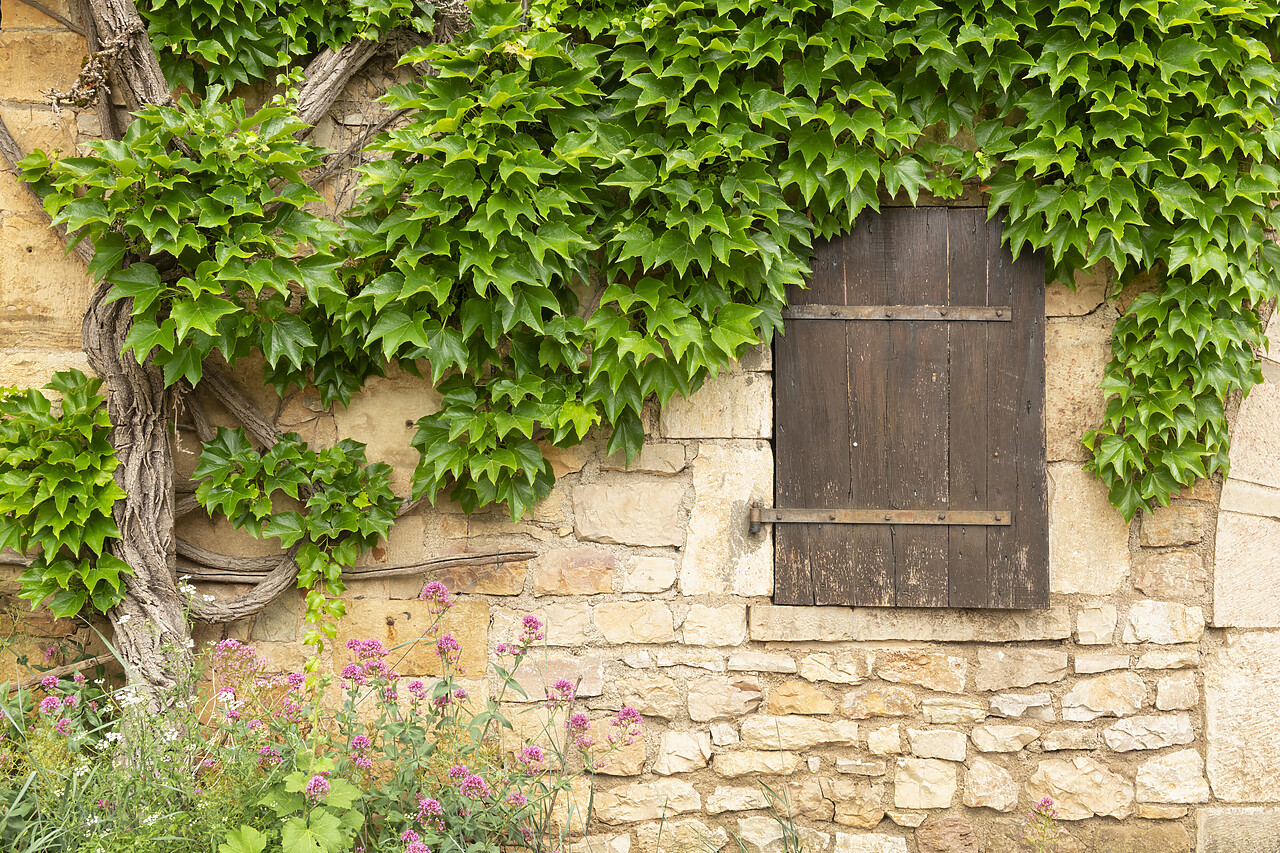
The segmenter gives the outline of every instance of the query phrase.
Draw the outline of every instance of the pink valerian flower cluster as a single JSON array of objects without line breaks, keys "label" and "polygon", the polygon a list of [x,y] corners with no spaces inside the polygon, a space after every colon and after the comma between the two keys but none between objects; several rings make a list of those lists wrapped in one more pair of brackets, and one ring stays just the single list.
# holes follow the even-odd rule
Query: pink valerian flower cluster
[{"label": "pink valerian flower cluster", "polygon": [[538,775],[546,769],[547,765],[546,755],[543,749],[536,745],[526,745],[518,755],[516,761],[527,775]]},{"label": "pink valerian flower cluster", "polygon": [[[341,672],[340,677],[349,682],[347,689],[367,685],[371,682],[384,683],[393,681],[400,676],[386,664],[385,658],[390,653],[378,639],[361,640],[352,639],[347,642],[347,649],[354,652],[354,661],[346,665]],[[390,696],[387,701],[393,701],[395,696]]]},{"label": "pink valerian flower cluster", "polygon": [[259,765],[263,768],[280,764],[282,760],[282,755],[279,749],[272,745],[265,745],[258,750],[259,757]]},{"label": "pink valerian flower cluster", "polygon": [[608,736],[609,743],[629,746],[635,743],[641,732],[643,721],[641,714],[634,708],[629,706],[623,706],[614,716],[611,721],[614,730]]},{"label": "pink valerian flower cluster", "polygon": [[412,698],[416,701],[420,701],[425,700],[426,696],[425,686],[421,680],[413,680],[406,686]]},{"label": "pink valerian flower cluster", "polygon": [[514,791],[509,794],[505,800],[505,804],[518,807],[522,807],[528,804],[528,800],[526,795],[519,791]]},{"label": "pink valerian flower cluster", "polygon": [[430,826],[435,828],[437,832],[444,832],[444,827],[443,817],[444,813],[441,805],[437,800],[418,795],[418,821],[424,828]]},{"label": "pink valerian flower cluster", "polygon": [[415,840],[406,844],[405,853],[431,853],[428,847],[420,841]]},{"label": "pink valerian flower cluster", "polygon": [[1036,853],[1051,853],[1058,848],[1058,843],[1067,837],[1066,831],[1058,823],[1059,816],[1052,798],[1044,797],[1029,812],[1027,820],[1027,828],[1021,839]]},{"label": "pink valerian flower cluster", "polygon": [[353,758],[353,762],[357,768],[367,771],[373,768],[373,760],[366,754],[372,745],[370,739],[364,735],[357,735],[352,737],[349,745]]},{"label": "pink valerian flower cluster", "polygon": [[583,714],[579,713],[571,715],[565,724],[565,726],[576,748],[585,750],[594,744],[594,739],[587,734],[590,726],[589,719]]},{"label": "pink valerian flower cluster", "polygon": [[473,799],[485,799],[492,795],[492,791],[484,778],[478,774],[469,774],[459,785],[459,791],[466,797]]},{"label": "pink valerian flower cluster", "polygon": [[533,615],[525,615],[522,620],[522,633],[515,643],[499,643],[495,650],[500,655],[509,655],[517,657],[524,655],[534,643],[545,639],[545,634],[543,630],[543,622]]},{"label": "pink valerian flower cluster", "polygon": [[461,646],[455,637],[450,633],[446,633],[436,641],[436,652],[437,656],[450,665],[456,665],[460,657],[461,651]]},{"label": "pink valerian flower cluster", "polygon": [[58,686],[59,680],[56,676],[51,675],[43,678],[40,683],[41,687],[47,690],[55,689]]},{"label": "pink valerian flower cluster", "polygon": [[428,602],[428,612],[437,616],[442,614],[454,604],[447,587],[442,582],[434,581],[425,585],[419,595],[419,599]]},{"label": "pink valerian flower cluster", "polygon": [[411,843],[415,841],[419,841],[420,837],[418,833],[411,829],[407,829],[401,834],[400,839],[402,843]]},{"label": "pink valerian flower cluster", "polygon": [[322,802],[329,793],[331,789],[330,781],[323,775],[314,775],[306,784],[304,788],[304,794],[308,800],[315,804]]},{"label": "pink valerian flower cluster", "polygon": [[567,706],[574,701],[575,687],[574,683],[561,677],[551,687],[546,690],[546,697],[545,708],[558,708]]},{"label": "pink valerian flower cluster", "polygon": [[453,765],[446,774],[451,778],[456,779],[461,779],[471,774],[470,773],[469,769],[462,765]]},{"label": "pink valerian flower cluster", "polygon": [[72,722],[69,718],[64,717],[58,720],[55,725],[55,730],[62,735],[66,735],[70,733]]},{"label": "pink valerian flower cluster", "polygon": [[59,697],[53,696],[46,696],[38,705],[40,713],[51,716],[60,712],[63,706]]},{"label": "pink valerian flower cluster", "polygon": [[461,688],[457,688],[451,693],[445,693],[440,696],[435,698],[432,703],[434,707],[442,707],[456,701],[464,701],[468,696],[467,690]]}]

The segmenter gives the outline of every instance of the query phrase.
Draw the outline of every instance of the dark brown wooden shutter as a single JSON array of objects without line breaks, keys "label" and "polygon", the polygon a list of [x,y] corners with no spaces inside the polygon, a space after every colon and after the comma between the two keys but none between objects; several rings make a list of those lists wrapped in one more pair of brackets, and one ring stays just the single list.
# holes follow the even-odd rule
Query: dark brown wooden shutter
[{"label": "dark brown wooden shutter", "polygon": [[1044,404],[1044,264],[1042,255],[1023,255],[1016,263],[1000,244],[1000,225],[979,208],[892,208],[861,216],[851,234],[818,245],[811,287],[791,292],[784,337],[775,341],[775,519],[815,516],[798,510],[854,511],[839,516],[864,523],[776,523],[775,603],[792,604],[991,608],[1043,608],[1049,606]]}]

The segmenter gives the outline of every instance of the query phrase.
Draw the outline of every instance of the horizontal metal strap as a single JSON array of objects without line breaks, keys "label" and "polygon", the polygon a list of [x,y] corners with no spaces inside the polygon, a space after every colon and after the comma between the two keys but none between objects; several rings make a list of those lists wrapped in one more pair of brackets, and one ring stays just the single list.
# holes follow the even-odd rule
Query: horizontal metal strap
[{"label": "horizontal metal strap", "polygon": [[948,306],[926,305],[808,305],[791,305],[781,313],[784,319],[826,320],[911,320],[1007,322],[1012,320],[1012,312],[1009,306]]},{"label": "horizontal metal strap", "polygon": [[967,510],[924,510],[769,508],[754,506],[750,508],[750,533],[759,532],[760,524],[797,523],[817,524],[930,525],[1006,526],[1011,524],[1011,514],[1007,511]]}]

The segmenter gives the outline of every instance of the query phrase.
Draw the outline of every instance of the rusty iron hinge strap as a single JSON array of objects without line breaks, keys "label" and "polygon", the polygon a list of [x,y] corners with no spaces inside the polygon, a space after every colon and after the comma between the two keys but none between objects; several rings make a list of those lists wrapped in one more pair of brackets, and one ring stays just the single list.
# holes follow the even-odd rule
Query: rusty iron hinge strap
[{"label": "rusty iron hinge strap", "polygon": [[954,525],[981,526],[1006,526],[1011,524],[1011,514],[1007,511],[855,509],[765,508],[755,505],[750,508],[750,533],[758,533],[762,524],[793,523],[826,524]]},{"label": "rusty iron hinge strap", "polygon": [[1012,320],[1012,309],[1007,306],[960,306],[914,305],[792,305],[782,312],[783,319],[826,320],[911,320],[1008,322]]}]

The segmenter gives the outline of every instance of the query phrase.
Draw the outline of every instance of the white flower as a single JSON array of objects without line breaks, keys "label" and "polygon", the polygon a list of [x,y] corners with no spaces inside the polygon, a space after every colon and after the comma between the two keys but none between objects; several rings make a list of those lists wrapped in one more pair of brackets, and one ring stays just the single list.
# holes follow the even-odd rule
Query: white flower
[{"label": "white flower", "polygon": [[206,603],[215,601],[215,596],[206,594],[201,596],[201,597]]}]

